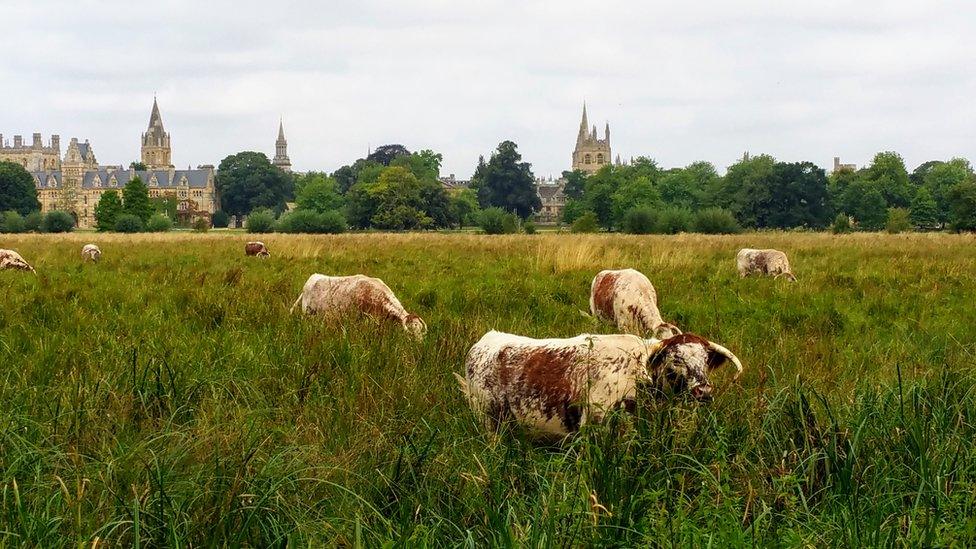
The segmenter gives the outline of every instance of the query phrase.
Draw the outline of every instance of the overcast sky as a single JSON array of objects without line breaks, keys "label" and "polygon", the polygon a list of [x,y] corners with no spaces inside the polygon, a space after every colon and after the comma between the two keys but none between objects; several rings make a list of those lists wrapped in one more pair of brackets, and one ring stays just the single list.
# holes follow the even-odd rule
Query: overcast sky
[{"label": "overcast sky", "polygon": [[364,155],[371,146],[400,142],[412,150],[431,148],[444,154],[443,174],[471,175],[479,154],[488,155],[501,140],[512,139],[540,177],[569,169],[584,98],[593,124],[611,123],[613,155],[651,157],[667,168],[707,159],[722,171],[746,150],[788,160],[810,160],[827,167],[835,155],[861,166],[880,150],[898,150],[911,168],[925,160],[962,156],[976,160],[976,2],[931,0],[783,2],[758,0],[709,2],[475,1],[322,2],[318,1],[100,1],[0,0],[4,20],[0,61],[0,132],[11,142],[13,134],[60,133],[63,151],[70,136],[90,140],[101,164],[126,164],[139,157],[139,143],[156,92],[177,167],[211,163],[240,150],[260,150],[272,157],[279,116],[283,117],[294,169],[333,170]]}]

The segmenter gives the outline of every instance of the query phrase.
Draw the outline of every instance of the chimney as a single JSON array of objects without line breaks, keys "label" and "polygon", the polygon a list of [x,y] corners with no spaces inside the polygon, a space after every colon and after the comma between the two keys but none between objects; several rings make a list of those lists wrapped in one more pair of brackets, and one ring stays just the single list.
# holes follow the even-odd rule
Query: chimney
[{"label": "chimney", "polygon": [[20,135],[15,135],[14,138],[14,147],[22,147],[23,145],[23,137]]},{"label": "chimney", "polygon": [[56,151],[60,152],[60,136],[56,134],[54,134],[51,138],[51,148],[55,150]]},{"label": "chimney", "polygon": [[833,159],[833,171],[836,172],[839,170],[840,166],[840,158],[836,156]]},{"label": "chimney", "polygon": [[43,148],[42,139],[41,133],[36,132],[34,133],[33,134],[33,147],[36,148]]},{"label": "chimney", "polygon": [[5,143],[3,138],[3,134],[1,132],[0,134],[0,148],[1,148],[5,147]]}]

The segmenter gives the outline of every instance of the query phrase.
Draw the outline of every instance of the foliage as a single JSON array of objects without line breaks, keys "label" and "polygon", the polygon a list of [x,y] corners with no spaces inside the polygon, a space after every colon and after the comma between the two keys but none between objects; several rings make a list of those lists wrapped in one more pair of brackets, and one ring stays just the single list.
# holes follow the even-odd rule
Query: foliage
[{"label": "foliage", "polygon": [[336,181],[321,174],[305,178],[301,189],[296,196],[297,209],[308,210],[319,213],[339,210],[343,208],[345,204],[344,198],[339,191]]},{"label": "foliage", "polygon": [[311,210],[296,210],[282,216],[277,222],[276,231],[286,233],[323,233],[336,234],[345,232],[347,227],[345,217],[338,211],[319,212]]},{"label": "foliage", "polygon": [[923,176],[922,188],[928,191],[936,203],[939,222],[945,222],[949,220],[951,205],[950,195],[953,188],[962,183],[974,181],[974,175],[972,167],[966,159],[955,158],[945,162],[940,162],[931,166]]},{"label": "foliage", "polygon": [[692,223],[692,231],[707,234],[736,234],[741,232],[741,227],[732,213],[727,210],[715,207],[717,208],[708,208],[695,212]]},{"label": "foliage", "polygon": [[140,161],[134,161],[130,163],[129,168],[138,171],[146,171],[148,168],[146,164]]},{"label": "foliage", "polygon": [[657,226],[658,217],[657,212],[654,208],[646,206],[637,206],[627,211],[623,217],[621,228],[623,232],[631,234],[650,234],[654,233]]},{"label": "foliage", "polygon": [[571,228],[571,232],[576,233],[594,233],[599,232],[600,229],[599,220],[596,213],[592,211],[587,211],[573,221]]},{"label": "foliage", "polygon": [[225,211],[219,210],[213,214],[212,219],[213,226],[216,228],[224,228],[228,227],[230,221],[230,217]]},{"label": "foliage", "polygon": [[7,233],[9,234],[22,233],[26,231],[26,223],[23,217],[16,210],[11,210],[4,212],[0,212],[0,233]]},{"label": "foliage", "polygon": [[441,154],[430,150],[423,150],[418,153],[398,156],[388,164],[393,167],[402,167],[406,168],[410,171],[420,180],[437,180],[440,174],[440,169],[443,158]]},{"label": "foliage", "polygon": [[572,224],[577,219],[590,210],[588,208],[585,199],[568,199],[564,207],[562,221],[568,224]]},{"label": "foliage", "polygon": [[173,225],[172,219],[164,214],[156,213],[149,218],[145,225],[145,230],[148,232],[152,232],[156,233],[161,232],[167,232],[171,230]]},{"label": "foliage", "polygon": [[170,194],[149,199],[152,206],[152,211],[157,214],[161,214],[166,216],[170,219],[178,219],[178,208],[179,202],[176,196],[171,194]]},{"label": "foliage", "polygon": [[804,226],[814,228],[821,228],[827,225],[830,214],[826,175],[822,169],[809,162],[798,162],[794,163],[776,162],[771,156],[762,155],[738,162],[730,168],[723,185],[729,194],[728,207],[743,224],[750,227],[783,229]]},{"label": "foliage", "polygon": [[271,164],[263,153],[246,151],[225,157],[218,166],[216,186],[220,194],[221,209],[231,215],[249,215],[254,209],[264,208],[279,213],[285,210],[286,204],[294,196],[294,181],[292,177]]},{"label": "foliage", "polygon": [[275,217],[272,211],[265,209],[258,209],[251,212],[247,217],[245,224],[245,228],[248,233],[269,233],[274,231],[275,225]]},{"label": "foliage", "polygon": [[875,187],[880,191],[888,206],[901,208],[908,207],[912,196],[912,191],[909,181],[909,177],[902,157],[894,152],[886,151],[877,153],[864,175],[866,181],[875,183]]},{"label": "foliage", "polygon": [[114,230],[121,233],[137,233],[145,231],[145,226],[141,218],[135,215],[127,213],[121,213],[116,219]]},{"label": "foliage", "polygon": [[514,215],[498,207],[490,207],[481,210],[478,216],[478,225],[485,234],[507,234],[514,233],[517,226]]},{"label": "foliage", "polygon": [[851,223],[850,218],[846,213],[838,213],[831,226],[831,232],[835,234],[845,234],[853,231],[853,227]]},{"label": "foliage", "polygon": [[535,223],[530,220],[526,220],[522,225],[522,230],[525,234],[530,235],[537,233],[537,228]]},{"label": "foliage", "polygon": [[148,189],[139,177],[135,177],[127,182],[122,192],[122,202],[123,206],[122,211],[126,214],[137,216],[144,223],[148,220],[154,210],[149,198]]},{"label": "foliage", "polygon": [[522,161],[522,156],[518,153],[516,144],[511,141],[502,141],[487,163],[481,160],[472,178],[471,187],[476,191],[480,204],[483,208],[498,207],[514,213],[523,219],[542,208],[541,200],[537,193],[535,179],[532,173],[530,164]]},{"label": "foliage", "polygon": [[96,228],[100,231],[110,231],[115,229],[115,225],[119,215],[123,213],[123,205],[118,193],[115,189],[110,189],[102,194],[94,209],[94,216],[96,220]]},{"label": "foliage", "polygon": [[895,234],[909,230],[911,228],[911,224],[909,214],[909,210],[905,208],[889,208],[888,211],[885,227],[886,232],[890,234]]},{"label": "foliage", "polygon": [[375,149],[366,157],[366,161],[386,166],[390,166],[396,158],[403,156],[407,156],[411,154],[403,145],[397,144],[381,145]]},{"label": "foliage", "polygon": [[466,188],[449,195],[449,205],[452,219],[455,221],[458,227],[464,226],[477,225],[477,216],[480,210],[476,193],[472,189]]},{"label": "foliage", "polygon": [[953,230],[959,232],[965,231],[970,232],[976,231],[976,183],[972,182],[964,182],[956,185],[949,193],[949,200],[950,214],[949,212],[950,225]]},{"label": "foliage", "polygon": [[869,231],[874,231],[881,230],[885,225],[887,218],[887,204],[882,193],[877,188],[869,187],[867,191],[861,197],[859,201],[858,206],[854,213],[856,219],[861,229]]},{"label": "foliage", "polygon": [[22,215],[27,215],[31,212],[40,209],[40,204],[37,199],[36,187],[33,178],[25,168],[13,162],[0,161],[0,211],[15,211]]},{"label": "foliage", "polygon": [[655,231],[656,233],[665,234],[675,234],[691,231],[694,218],[690,209],[678,207],[671,207],[660,210]]},{"label": "foliage", "polygon": [[209,220],[203,217],[198,217],[192,221],[192,229],[196,232],[202,233],[210,231],[211,225]]},{"label": "foliage", "polygon": [[42,231],[49,233],[61,233],[70,232],[74,229],[75,223],[75,219],[70,213],[56,210],[48,212],[44,215],[42,223]]},{"label": "foliage", "polygon": [[563,171],[561,175],[566,182],[564,186],[563,192],[567,199],[579,199],[583,197],[587,177],[586,173],[580,170]]},{"label": "foliage", "polygon": [[25,229],[29,232],[42,232],[43,228],[43,214],[39,211],[34,211],[25,217]]},{"label": "foliage", "polygon": [[913,226],[919,230],[931,230],[937,228],[940,223],[940,212],[936,203],[927,187],[920,187],[915,194],[911,204],[910,213],[910,220]]}]

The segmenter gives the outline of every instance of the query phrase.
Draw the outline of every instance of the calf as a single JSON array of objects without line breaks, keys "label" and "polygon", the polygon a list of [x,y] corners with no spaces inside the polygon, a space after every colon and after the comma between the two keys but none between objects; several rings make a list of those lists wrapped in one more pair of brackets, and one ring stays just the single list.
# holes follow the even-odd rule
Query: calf
[{"label": "calf", "polygon": [[333,277],[320,274],[312,274],[306,282],[300,295],[291,308],[292,313],[300,306],[302,311],[308,314],[320,314],[334,319],[350,312],[354,312],[383,320],[398,322],[409,333],[418,339],[422,339],[426,332],[426,325],[419,316],[407,312],[395,295],[382,280],[361,275]]},{"label": "calf", "polygon": [[707,374],[729,361],[736,367],[736,380],[742,371],[742,364],[729,350],[694,334],[683,334],[664,340],[644,339],[631,335],[583,335],[566,339],[533,339],[491,330],[469,350],[465,362],[465,378],[457,375],[463,392],[476,414],[491,427],[497,429],[503,422],[512,421],[541,434],[562,436],[576,432],[585,422],[600,422],[609,411],[620,407],[633,411],[638,390],[647,387],[682,392],[686,390],[697,400],[708,400],[713,389]]},{"label": "calf", "polygon": [[100,258],[101,252],[98,246],[94,244],[86,244],[83,248],[81,253],[83,260],[87,261],[91,261],[97,263]]},{"label": "calf", "polygon": [[245,252],[246,256],[256,256],[264,258],[270,258],[270,253],[269,251],[263,242],[254,241],[246,243],[245,248]]},{"label": "calf", "polygon": [[0,249],[0,270],[8,269],[28,271],[37,274],[33,267],[22,258],[17,252],[12,250]]},{"label": "calf", "polygon": [[773,249],[750,249],[746,248],[739,251],[736,257],[737,268],[741,277],[753,275],[778,277],[782,276],[793,282],[797,280],[791,270],[787,256],[784,252]]},{"label": "calf", "polygon": [[651,334],[658,338],[666,338],[683,333],[676,326],[663,320],[657,305],[657,299],[654,287],[645,275],[633,269],[603,270],[595,276],[591,284],[590,311],[597,318],[614,323],[622,332],[640,335]]}]

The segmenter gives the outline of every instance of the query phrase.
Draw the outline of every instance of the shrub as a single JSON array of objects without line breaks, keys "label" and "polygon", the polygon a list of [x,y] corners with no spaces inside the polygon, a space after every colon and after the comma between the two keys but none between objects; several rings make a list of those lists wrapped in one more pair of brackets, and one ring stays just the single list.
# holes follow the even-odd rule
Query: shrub
[{"label": "shrub", "polygon": [[622,232],[632,234],[648,234],[653,233],[658,218],[657,213],[653,208],[646,206],[639,206],[630,209],[625,212],[621,225]]},{"label": "shrub", "polygon": [[657,223],[655,232],[662,234],[675,234],[683,232],[689,232],[692,226],[693,216],[690,210],[683,208],[667,208],[661,211]]},{"label": "shrub", "polygon": [[11,210],[4,213],[0,212],[0,233],[23,233],[26,229],[26,224],[24,219],[17,211]]},{"label": "shrub", "polygon": [[595,233],[599,231],[599,222],[596,213],[588,211],[577,217],[571,226],[571,232],[576,233]]},{"label": "shrub", "polygon": [[951,229],[957,232],[968,231],[976,231],[976,183],[965,182],[955,185],[950,192],[950,208],[949,215]]},{"label": "shrub", "polygon": [[276,231],[287,233],[317,233],[336,234],[344,232],[347,227],[345,217],[339,211],[331,211],[320,213],[313,210],[297,210],[281,217],[276,226]]},{"label": "shrub", "polygon": [[843,213],[838,213],[831,226],[832,233],[839,234],[849,233],[853,231],[853,227],[850,220],[849,216]]},{"label": "shrub", "polygon": [[173,225],[172,220],[167,216],[163,214],[155,214],[150,217],[145,226],[146,231],[151,232],[167,232],[171,230]]},{"label": "shrub", "polygon": [[228,227],[230,221],[230,217],[225,211],[219,210],[213,214],[212,223],[214,228],[224,228]]},{"label": "shrub", "polygon": [[904,208],[889,208],[885,229],[890,234],[895,234],[911,229],[911,224],[909,210]]},{"label": "shrub", "polygon": [[251,212],[245,223],[245,228],[248,233],[268,233],[273,232],[275,223],[275,218],[273,214],[270,210],[263,209],[259,209]]},{"label": "shrub", "polygon": [[694,216],[692,227],[695,232],[707,234],[736,234],[741,232],[741,227],[733,214],[727,210],[720,208],[709,208],[698,211]]},{"label": "shrub", "polygon": [[202,217],[197,217],[192,223],[192,229],[196,232],[206,232],[210,230],[211,226],[210,220],[206,218]]},{"label": "shrub", "polygon": [[31,232],[41,232],[43,229],[43,214],[38,211],[32,211],[25,219],[25,230]]},{"label": "shrub", "polygon": [[75,219],[70,213],[62,211],[52,211],[44,215],[42,222],[42,229],[44,232],[55,233],[72,232],[75,224]]},{"label": "shrub", "polygon": [[536,224],[532,221],[525,221],[522,227],[525,234],[536,234],[537,230]]},{"label": "shrub", "polygon": [[478,214],[478,226],[487,234],[509,234],[515,232],[517,225],[513,214],[509,213],[502,209],[497,207],[491,207],[483,210]]},{"label": "shrub", "polygon": [[120,214],[116,219],[115,227],[114,228],[116,232],[125,233],[136,233],[144,231],[144,226],[142,221],[138,216],[131,214]]}]

